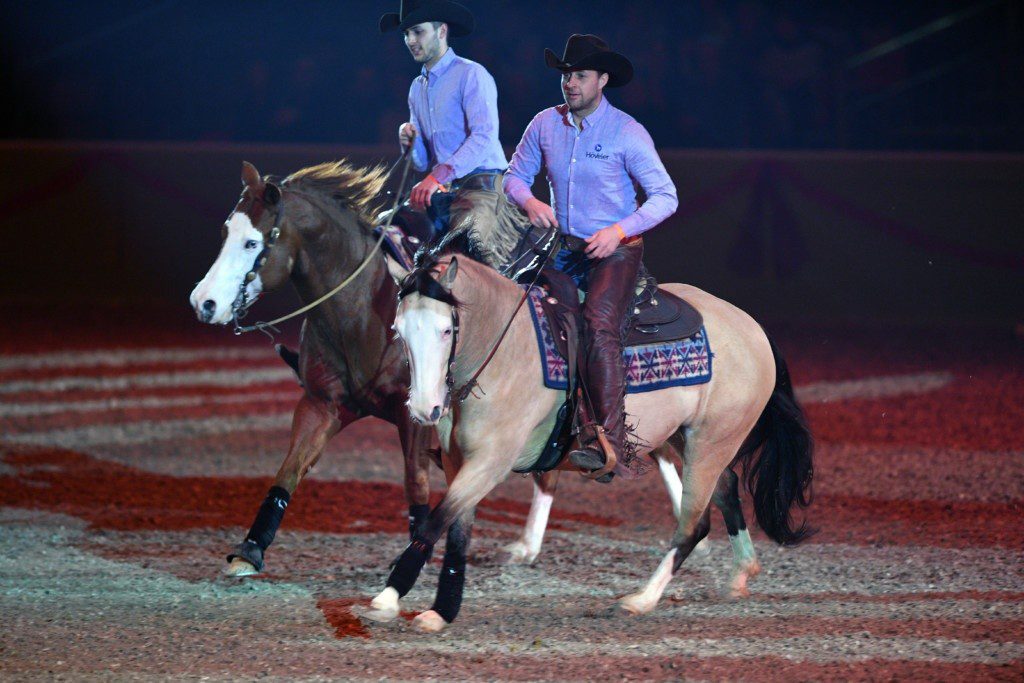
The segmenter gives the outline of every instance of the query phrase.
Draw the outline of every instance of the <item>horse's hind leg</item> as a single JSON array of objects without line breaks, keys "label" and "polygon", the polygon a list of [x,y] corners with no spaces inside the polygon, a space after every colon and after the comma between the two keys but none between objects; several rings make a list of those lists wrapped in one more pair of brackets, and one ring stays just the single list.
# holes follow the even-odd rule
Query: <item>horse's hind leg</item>
[{"label": "horse's hind leg", "polygon": [[729,588],[729,596],[736,598],[749,597],[748,580],[758,575],[761,569],[749,532],[746,525],[739,496],[739,478],[730,468],[726,468],[720,477],[712,497],[713,502],[723,515],[733,553],[733,560]]},{"label": "horse's hind leg", "polygon": [[[652,457],[656,460],[658,467],[672,504],[674,518],[678,521],[681,512],[682,482],[674,461],[673,453],[681,462],[685,448],[685,439],[681,430],[676,432],[661,446],[652,451]],[[706,537],[697,544],[692,553],[702,556],[710,554],[710,541]]]},{"label": "horse's hind leg", "polygon": [[696,546],[708,533],[710,526],[708,506],[720,474],[738,448],[738,443],[727,453],[719,450],[718,443],[715,451],[709,452],[706,447],[698,452],[697,445],[704,439],[687,439],[682,477],[682,494],[680,500],[680,513],[671,549],[665,556],[643,591],[624,597],[620,603],[622,608],[634,614],[644,614],[653,610],[672,577]]},{"label": "horse's hind leg", "polygon": [[291,440],[288,453],[243,542],[239,544],[227,558],[229,564],[224,573],[233,576],[245,576],[259,573],[263,568],[264,553],[274,539],[291,496],[302,479],[320,457],[329,440],[345,426],[357,418],[355,414],[346,412],[336,416],[327,405],[304,395],[297,405],[293,415]]},{"label": "horse's hind leg", "polygon": [[532,564],[535,560],[540,551],[549,516],[560,471],[553,470],[548,472],[533,474],[533,498],[526,522],[520,539],[506,546],[505,550],[510,554],[509,563],[517,563]]}]

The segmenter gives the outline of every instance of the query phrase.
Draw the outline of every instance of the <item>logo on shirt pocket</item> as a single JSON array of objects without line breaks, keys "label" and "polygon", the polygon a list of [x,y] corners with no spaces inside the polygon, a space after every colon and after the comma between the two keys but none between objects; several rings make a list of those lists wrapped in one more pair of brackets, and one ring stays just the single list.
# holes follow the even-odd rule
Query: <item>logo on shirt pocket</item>
[{"label": "logo on shirt pocket", "polygon": [[586,157],[591,158],[605,160],[609,158],[609,155],[605,154],[601,154],[603,147],[600,143],[596,143],[594,147],[594,152],[586,152]]}]

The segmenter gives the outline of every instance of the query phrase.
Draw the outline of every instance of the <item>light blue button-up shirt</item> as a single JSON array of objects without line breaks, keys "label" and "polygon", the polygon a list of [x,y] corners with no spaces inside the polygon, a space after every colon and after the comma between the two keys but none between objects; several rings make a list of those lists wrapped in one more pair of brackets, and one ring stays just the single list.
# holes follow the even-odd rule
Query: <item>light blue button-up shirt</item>
[{"label": "light blue button-up shirt", "polygon": [[[646,129],[629,115],[614,107],[603,97],[598,107],[577,126],[566,105],[549,108],[536,115],[527,128],[511,160],[504,182],[504,191],[521,209],[533,195],[530,189],[542,163],[546,167],[555,216],[563,233],[586,238],[604,228],[618,223],[627,237],[638,235],[657,225],[674,213],[678,205],[676,189],[663,164]],[[638,208],[634,180],[642,187],[648,198]]]},{"label": "light blue button-up shirt", "polygon": [[412,153],[414,167],[423,173],[428,170],[442,185],[464,176],[476,169],[506,169],[507,160],[498,138],[497,89],[493,78],[481,64],[458,56],[450,47],[431,70],[424,68],[411,85],[408,98],[411,120],[417,131]]}]

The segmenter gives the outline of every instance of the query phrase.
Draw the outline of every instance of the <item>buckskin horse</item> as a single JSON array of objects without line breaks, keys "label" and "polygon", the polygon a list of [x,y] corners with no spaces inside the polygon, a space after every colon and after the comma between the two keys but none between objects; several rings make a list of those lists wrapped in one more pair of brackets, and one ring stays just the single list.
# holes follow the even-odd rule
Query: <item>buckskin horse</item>
[{"label": "buckskin horse", "polygon": [[[436,426],[449,490],[423,523],[393,567],[383,591],[373,599],[365,616],[383,622],[399,615],[399,600],[410,590],[444,531],[457,525],[459,534],[449,534],[434,607],[413,619],[416,629],[437,632],[453,621],[461,605],[465,559],[476,505],[514,469],[521,470],[536,462],[553,427],[564,393],[538,383],[543,371],[531,316],[518,307],[524,291],[485,265],[451,256],[429,259],[410,274],[389,258],[391,275],[403,283],[395,326],[407,350],[411,367],[409,406],[415,420]],[[669,549],[643,590],[620,599],[621,608],[636,615],[653,611],[671,578],[709,529],[708,503],[720,493],[724,473],[736,462],[743,462],[759,525],[776,542],[795,545],[810,532],[804,523],[795,528],[790,508],[811,504],[812,441],[793,391],[786,364],[761,327],[741,309],[689,285],[668,284],[661,287],[688,301],[702,314],[708,339],[715,345],[715,373],[707,383],[626,395],[626,412],[632,416],[639,456],[668,443],[680,448],[684,466],[678,501],[677,526]]]},{"label": "buckskin horse", "polygon": [[398,290],[373,235],[369,210],[387,178],[382,168],[359,169],[340,161],[302,169],[278,182],[262,177],[247,161],[242,167],[243,194],[224,224],[222,249],[210,269],[191,294],[190,301],[201,322],[226,325],[264,292],[272,291],[291,281],[304,303],[314,302],[368,262],[347,287],[309,311],[303,323],[297,370],[305,391],[294,410],[289,450],[247,536],[229,555],[227,573],[241,577],[263,570],[264,553],[273,540],[288,503],[298,484],[318,460],[330,439],[349,424],[370,414],[397,426],[404,458],[405,488],[412,529],[428,510],[429,430],[411,422],[406,405],[409,377],[401,345],[395,342],[392,330]]}]

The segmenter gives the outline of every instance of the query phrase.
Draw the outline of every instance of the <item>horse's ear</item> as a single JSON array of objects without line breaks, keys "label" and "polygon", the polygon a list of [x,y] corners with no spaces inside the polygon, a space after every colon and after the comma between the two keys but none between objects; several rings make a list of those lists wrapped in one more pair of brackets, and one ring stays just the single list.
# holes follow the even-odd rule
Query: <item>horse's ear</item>
[{"label": "horse's ear", "polygon": [[242,167],[241,178],[243,186],[251,188],[255,191],[259,189],[262,184],[262,180],[258,171],[254,165],[246,161],[242,161]]},{"label": "horse's ear", "polygon": [[385,256],[389,273],[396,283],[400,284],[408,275],[410,271],[406,270],[401,264],[389,255],[385,253]]},{"label": "horse's ear", "polygon": [[263,199],[265,203],[272,206],[277,204],[281,199],[281,190],[275,183],[267,182],[263,194]]},{"label": "horse's ear", "polygon": [[438,282],[445,290],[450,291],[456,277],[458,268],[457,258],[453,256],[448,267],[441,275],[438,280]]}]

